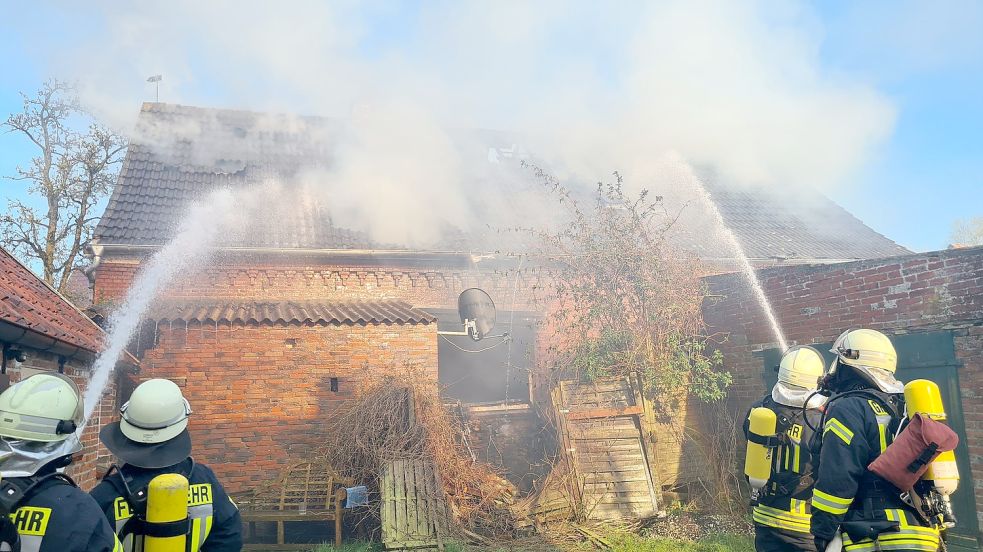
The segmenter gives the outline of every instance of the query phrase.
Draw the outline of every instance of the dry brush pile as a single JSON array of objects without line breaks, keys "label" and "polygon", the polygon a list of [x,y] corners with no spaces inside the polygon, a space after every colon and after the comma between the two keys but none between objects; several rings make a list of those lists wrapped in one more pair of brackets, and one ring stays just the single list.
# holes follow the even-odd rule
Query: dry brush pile
[{"label": "dry brush pile", "polygon": [[[328,438],[320,452],[322,460],[340,474],[368,487],[375,506],[381,498],[382,479],[387,465],[398,460],[420,460],[433,467],[438,475],[443,496],[430,498],[446,502],[456,529],[492,536],[511,531],[513,522],[509,508],[515,493],[514,487],[489,466],[475,460],[462,443],[462,426],[442,404],[435,384],[409,373],[386,377],[365,387],[348,405],[345,411],[332,420]],[[377,519],[379,509],[372,507],[367,515]]]}]

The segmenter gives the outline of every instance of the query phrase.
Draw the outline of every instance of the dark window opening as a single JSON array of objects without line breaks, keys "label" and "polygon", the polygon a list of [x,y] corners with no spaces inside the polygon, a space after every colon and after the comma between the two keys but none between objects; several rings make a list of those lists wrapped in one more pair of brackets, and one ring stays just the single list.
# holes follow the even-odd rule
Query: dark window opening
[{"label": "dark window opening", "polygon": [[339,379],[336,377],[331,377],[329,381],[330,391],[333,392],[338,392],[339,390]]},{"label": "dark window opening", "polygon": [[[509,343],[498,337],[489,337],[477,342],[466,336],[438,336],[438,366],[439,380],[444,398],[468,403],[515,402],[530,402],[530,372],[534,364],[537,318],[536,314],[519,312],[512,313],[499,311],[492,335],[508,332],[512,335]],[[440,331],[464,331],[456,310],[442,309],[425,309],[438,317]]]}]

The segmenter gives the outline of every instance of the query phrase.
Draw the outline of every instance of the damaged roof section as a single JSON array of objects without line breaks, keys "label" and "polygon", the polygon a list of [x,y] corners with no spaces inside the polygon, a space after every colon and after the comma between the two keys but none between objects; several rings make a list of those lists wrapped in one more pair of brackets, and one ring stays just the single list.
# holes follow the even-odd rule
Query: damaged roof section
[{"label": "damaged roof section", "polygon": [[224,324],[321,324],[354,325],[433,324],[438,320],[435,316],[401,301],[316,302],[221,302],[165,303],[156,306],[146,319],[161,322],[172,322]]},{"label": "damaged roof section", "polygon": [[[146,103],[142,111],[114,192],[94,234],[101,244],[159,246],[169,242],[191,202],[222,186],[238,190],[273,180],[292,184],[264,204],[259,216],[251,217],[244,235],[224,236],[218,246],[320,250],[420,250],[408,243],[379,243],[365,231],[375,221],[352,225],[351,212],[331,213],[338,205],[337,195],[309,193],[296,183],[324,169],[334,169],[352,131],[350,121],[154,103]],[[733,186],[708,176],[705,185],[727,224],[752,259],[822,262],[887,257],[911,252],[878,233],[824,195],[790,186],[794,191]],[[520,159],[538,162],[514,143],[520,138],[505,132],[477,130],[448,130],[447,137],[459,153],[464,188],[472,228],[457,228],[435,204],[431,213],[405,207],[394,215],[423,224],[440,225],[440,239],[425,249],[462,252],[526,251],[528,238],[500,229],[527,225],[544,211],[553,216],[558,208],[542,198],[541,188],[519,164]],[[697,196],[674,185],[664,190],[652,189],[653,194],[673,197],[681,213],[673,228],[673,243],[705,260],[730,260],[736,256],[718,232],[713,218]],[[364,191],[347,183],[339,189],[346,194],[370,194],[368,185]],[[335,223],[339,216],[349,216],[347,226]],[[367,202],[387,199],[367,197]]]}]

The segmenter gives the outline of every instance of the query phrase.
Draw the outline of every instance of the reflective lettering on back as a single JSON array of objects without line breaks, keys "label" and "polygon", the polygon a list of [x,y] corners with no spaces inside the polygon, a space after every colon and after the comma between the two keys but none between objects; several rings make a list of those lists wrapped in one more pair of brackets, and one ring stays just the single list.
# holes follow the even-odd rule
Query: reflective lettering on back
[{"label": "reflective lettering on back", "polygon": [[788,429],[787,434],[792,440],[796,441],[800,441],[802,436],[803,426],[799,424],[794,424]]},{"label": "reflective lettering on back", "polygon": [[212,491],[211,484],[206,483],[204,484],[194,484],[189,486],[188,505],[190,507],[208,504],[212,504]]},{"label": "reflective lettering on back", "polygon": [[883,408],[878,402],[872,399],[867,400],[876,416],[886,416],[887,412]]},{"label": "reflective lettering on back", "polygon": [[116,521],[127,519],[132,517],[133,513],[127,500],[123,497],[116,497],[113,507]]},{"label": "reflective lettering on back", "polygon": [[42,536],[46,534],[47,527],[51,514],[51,508],[35,507],[21,507],[9,516],[21,535]]}]

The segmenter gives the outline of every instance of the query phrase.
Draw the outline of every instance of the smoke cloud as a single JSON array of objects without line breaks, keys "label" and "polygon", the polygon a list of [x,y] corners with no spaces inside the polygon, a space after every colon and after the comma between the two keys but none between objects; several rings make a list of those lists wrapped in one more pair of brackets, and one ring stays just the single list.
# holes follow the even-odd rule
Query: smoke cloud
[{"label": "smoke cloud", "polygon": [[368,232],[381,243],[426,244],[440,239],[442,228],[501,223],[488,214],[528,215],[494,194],[477,194],[474,186],[491,178],[516,178],[490,163],[478,144],[462,144],[462,129],[500,129],[515,132],[516,139],[487,155],[531,153],[561,177],[592,183],[618,169],[635,186],[658,188],[659,164],[670,151],[732,183],[785,188],[835,186],[860,167],[893,129],[894,103],[857,75],[839,74],[824,67],[820,56],[824,30],[806,2],[675,0],[659,2],[517,2],[329,3],[313,0],[278,3],[249,0],[207,2],[176,0],[165,5],[138,2],[63,4],[45,15],[70,21],[64,43],[47,54],[52,73],[80,80],[84,102],[104,120],[132,132],[140,102],[154,99],[147,75],[163,74],[160,93],[163,102],[322,116],[352,121],[349,130],[322,167],[300,175],[306,189],[323,190],[335,222]]}]

